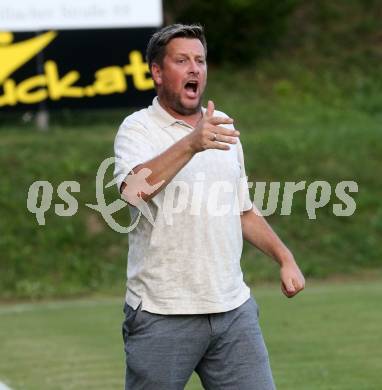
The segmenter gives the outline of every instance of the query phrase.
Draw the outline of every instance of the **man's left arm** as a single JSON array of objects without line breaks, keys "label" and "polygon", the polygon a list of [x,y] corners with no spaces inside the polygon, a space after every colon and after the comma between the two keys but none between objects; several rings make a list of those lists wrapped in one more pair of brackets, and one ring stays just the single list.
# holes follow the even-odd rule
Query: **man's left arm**
[{"label": "man's left arm", "polygon": [[241,221],[243,238],[267,255],[277,261],[280,267],[281,290],[287,297],[291,298],[305,287],[305,279],[296,262],[292,253],[285,245],[259,212],[255,208],[244,212],[241,216]]}]

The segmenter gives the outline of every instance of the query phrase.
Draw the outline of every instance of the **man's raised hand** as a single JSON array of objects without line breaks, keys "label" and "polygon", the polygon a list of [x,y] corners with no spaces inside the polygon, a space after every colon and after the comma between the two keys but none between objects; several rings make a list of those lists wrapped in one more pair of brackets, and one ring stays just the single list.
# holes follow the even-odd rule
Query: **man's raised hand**
[{"label": "man's raised hand", "polygon": [[196,153],[209,149],[230,150],[229,144],[234,144],[237,142],[237,138],[240,134],[238,131],[229,129],[219,125],[229,124],[230,126],[233,122],[232,118],[213,116],[214,112],[214,104],[212,100],[208,101],[207,109],[201,120],[192,133],[188,136],[190,140],[192,149]]}]

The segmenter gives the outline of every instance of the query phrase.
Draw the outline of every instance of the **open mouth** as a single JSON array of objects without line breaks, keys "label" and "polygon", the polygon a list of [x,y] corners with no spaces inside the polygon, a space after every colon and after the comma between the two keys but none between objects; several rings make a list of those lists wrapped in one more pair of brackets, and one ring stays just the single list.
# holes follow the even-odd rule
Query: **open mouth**
[{"label": "open mouth", "polygon": [[198,86],[198,82],[193,80],[189,80],[185,85],[185,89],[188,97],[195,97],[197,94]]}]

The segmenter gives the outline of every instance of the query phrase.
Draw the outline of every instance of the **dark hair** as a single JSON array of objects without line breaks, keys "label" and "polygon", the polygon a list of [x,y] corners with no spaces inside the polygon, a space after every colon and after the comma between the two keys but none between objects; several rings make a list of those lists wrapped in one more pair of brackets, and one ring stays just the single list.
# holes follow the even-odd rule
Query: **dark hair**
[{"label": "dark hair", "polygon": [[148,44],[146,52],[146,60],[148,63],[150,71],[153,62],[155,62],[162,66],[162,64],[165,53],[166,46],[172,39],[180,37],[188,38],[193,39],[199,39],[203,46],[204,47],[205,55],[207,55],[207,45],[204,33],[204,30],[202,26],[198,24],[187,25],[181,24],[172,24],[161,29],[153,34]]}]

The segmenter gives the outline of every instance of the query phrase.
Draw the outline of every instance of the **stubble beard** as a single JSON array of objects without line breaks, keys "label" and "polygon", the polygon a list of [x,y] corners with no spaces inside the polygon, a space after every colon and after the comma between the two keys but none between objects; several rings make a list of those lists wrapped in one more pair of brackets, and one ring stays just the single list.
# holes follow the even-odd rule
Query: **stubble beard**
[{"label": "stubble beard", "polygon": [[202,93],[200,97],[196,106],[194,107],[186,107],[182,104],[181,99],[179,94],[165,88],[162,88],[162,101],[164,100],[165,104],[178,114],[186,116],[195,114],[201,111],[203,94]]}]

